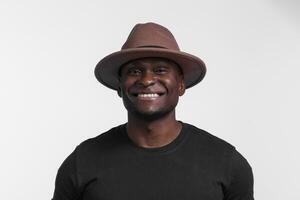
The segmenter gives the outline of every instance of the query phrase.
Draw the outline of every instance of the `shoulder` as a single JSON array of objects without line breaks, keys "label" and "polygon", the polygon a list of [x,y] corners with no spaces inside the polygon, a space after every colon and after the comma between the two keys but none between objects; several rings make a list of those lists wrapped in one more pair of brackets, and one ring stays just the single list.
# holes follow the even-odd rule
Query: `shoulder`
[{"label": "shoulder", "polygon": [[88,139],[80,143],[76,148],[77,152],[80,154],[91,154],[94,152],[103,152],[108,149],[111,148],[112,148],[120,142],[121,137],[120,137],[122,129],[124,125],[125,124],[121,124],[106,131],[95,137],[91,138]]},{"label": "shoulder", "polygon": [[249,196],[253,195],[253,176],[252,169],[247,160],[243,156],[242,154],[238,152],[234,146],[226,141],[192,125],[185,123],[186,129],[189,133],[189,146],[193,146],[193,149],[199,157],[204,158],[206,163],[209,163],[210,168],[214,169],[214,173],[217,174],[218,170],[223,175],[224,179],[224,184],[226,191],[226,195],[231,196],[229,195],[237,194],[241,196]]},{"label": "shoulder", "polygon": [[226,141],[208,132],[193,125],[186,123],[183,124],[186,126],[186,130],[188,131],[191,138],[194,143],[197,143],[197,146],[201,147],[202,150],[204,148],[215,152],[225,152],[232,153],[235,149],[235,147],[233,145]]}]

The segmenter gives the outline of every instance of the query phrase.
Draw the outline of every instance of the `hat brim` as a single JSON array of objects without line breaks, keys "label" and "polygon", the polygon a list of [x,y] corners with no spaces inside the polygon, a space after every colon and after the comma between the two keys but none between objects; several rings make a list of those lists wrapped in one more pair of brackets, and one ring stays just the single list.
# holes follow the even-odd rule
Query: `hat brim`
[{"label": "hat brim", "polygon": [[97,64],[94,72],[96,77],[99,82],[111,89],[117,90],[119,86],[119,82],[118,73],[121,66],[130,61],[141,58],[157,57],[164,58],[171,60],[178,64],[181,68],[183,72],[184,76],[184,80],[186,88],[190,88],[200,82],[204,77],[206,73],[206,68],[204,62],[199,58],[190,54],[184,52],[160,48],[150,48],[139,48],[127,49],[116,52],[109,55],[105,57]]}]

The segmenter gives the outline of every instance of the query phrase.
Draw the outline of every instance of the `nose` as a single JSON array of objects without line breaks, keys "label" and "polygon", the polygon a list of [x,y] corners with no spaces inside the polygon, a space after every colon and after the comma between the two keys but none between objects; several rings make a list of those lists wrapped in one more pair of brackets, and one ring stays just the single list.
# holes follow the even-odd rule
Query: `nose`
[{"label": "nose", "polygon": [[155,82],[155,77],[153,73],[149,71],[144,71],[138,82],[138,84],[143,86],[146,87],[154,84]]}]

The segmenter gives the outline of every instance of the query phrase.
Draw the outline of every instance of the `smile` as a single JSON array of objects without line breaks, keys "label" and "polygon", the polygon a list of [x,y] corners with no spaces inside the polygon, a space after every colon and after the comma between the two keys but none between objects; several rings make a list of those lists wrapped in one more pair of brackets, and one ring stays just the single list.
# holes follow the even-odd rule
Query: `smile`
[{"label": "smile", "polygon": [[137,99],[146,100],[154,100],[158,98],[164,94],[165,93],[133,93],[132,96],[139,98]]},{"label": "smile", "polygon": [[143,98],[152,98],[159,97],[159,94],[155,93],[149,93],[151,94],[148,93],[146,94],[139,94],[136,96]]}]

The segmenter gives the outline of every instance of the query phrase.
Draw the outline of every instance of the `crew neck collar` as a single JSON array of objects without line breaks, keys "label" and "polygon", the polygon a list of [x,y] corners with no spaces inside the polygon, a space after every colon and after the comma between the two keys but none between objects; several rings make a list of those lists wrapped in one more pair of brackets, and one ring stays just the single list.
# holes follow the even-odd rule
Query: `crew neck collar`
[{"label": "crew neck collar", "polygon": [[175,139],[168,144],[161,147],[157,147],[151,148],[141,147],[135,144],[130,138],[127,133],[126,127],[127,123],[120,125],[122,137],[123,136],[124,136],[128,143],[130,147],[131,148],[136,151],[146,153],[155,154],[159,154],[168,153],[176,150],[185,139],[187,135],[187,125],[184,123],[180,121],[179,121],[182,125],[182,127],[179,133]]}]

